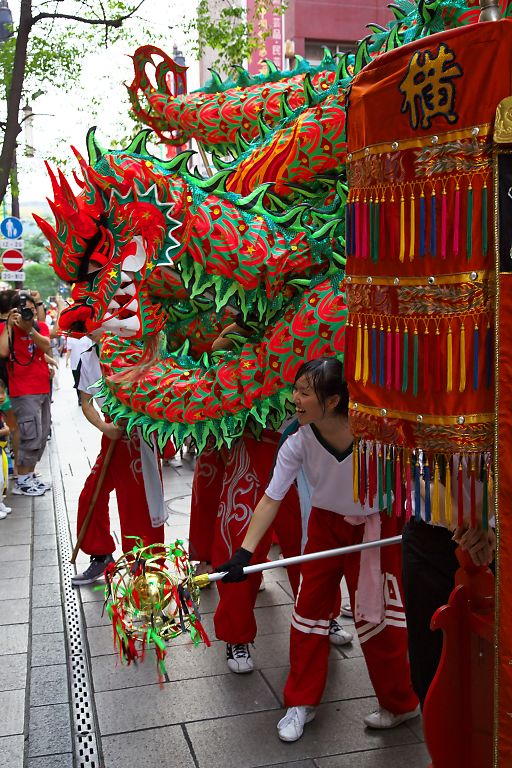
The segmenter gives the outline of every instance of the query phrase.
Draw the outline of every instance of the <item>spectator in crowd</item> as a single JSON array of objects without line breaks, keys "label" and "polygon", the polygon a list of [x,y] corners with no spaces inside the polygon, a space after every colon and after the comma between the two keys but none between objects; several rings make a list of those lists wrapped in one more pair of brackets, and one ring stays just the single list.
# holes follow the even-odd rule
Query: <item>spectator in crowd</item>
[{"label": "spectator in crowd", "polygon": [[50,429],[50,381],[48,367],[45,356],[50,350],[50,334],[46,322],[36,320],[38,309],[38,293],[21,292],[13,297],[10,310],[0,336],[0,357],[7,360],[6,368],[8,376],[10,398],[19,429],[18,464],[18,476],[12,492],[19,495],[37,496],[42,494],[50,487],[36,478],[33,470],[43,454]]},{"label": "spectator in crowd", "polygon": [[[19,433],[16,418],[12,409],[8,391],[8,381],[7,360],[0,357],[0,381],[3,383],[5,391],[5,399],[0,405],[0,409],[3,420],[10,430],[10,441],[13,458],[13,475],[16,479],[17,473],[17,450],[19,439]],[[12,301],[17,292],[11,289],[0,291],[0,332],[2,331],[6,322],[11,307]]]},{"label": "spectator in crowd", "polygon": [[78,387],[80,376],[80,358],[82,353],[91,348],[93,342],[86,336],[79,338],[74,338],[70,336],[67,341],[66,367],[70,367],[74,381],[74,387],[77,393],[78,400],[78,404],[81,405],[81,395]]},{"label": "spectator in crowd", "polygon": [[[9,428],[4,421],[2,412],[0,411],[0,496],[0,519],[4,519],[12,511],[10,507],[6,506],[3,499],[8,487],[8,463],[6,451],[9,434]],[[0,406],[6,402],[7,396],[3,382],[0,381]]]}]

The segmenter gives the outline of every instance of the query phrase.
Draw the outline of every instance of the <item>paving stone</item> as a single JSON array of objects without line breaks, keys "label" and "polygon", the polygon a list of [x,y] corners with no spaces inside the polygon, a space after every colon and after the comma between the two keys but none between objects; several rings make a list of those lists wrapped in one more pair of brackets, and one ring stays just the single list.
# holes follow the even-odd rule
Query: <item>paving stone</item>
[{"label": "paving stone", "polygon": [[48,565],[50,566],[39,566],[33,570],[32,583],[34,584],[58,584],[60,581],[60,572],[58,566]]},{"label": "paving stone", "polygon": [[320,758],[315,761],[318,768],[361,768],[425,768],[429,761],[428,752],[424,744],[417,744],[400,747],[394,747],[334,756],[325,758]]},{"label": "paving stone", "polygon": [[28,518],[20,518],[15,514],[11,514],[1,522],[1,531],[2,535],[8,532],[26,533],[30,535],[32,532],[32,521]]},{"label": "paving stone", "polygon": [[57,606],[50,606],[42,608],[33,608],[32,611],[31,623],[33,635],[59,632],[63,632],[64,628],[63,623],[62,609],[60,605]]},{"label": "paving stone", "polygon": [[28,624],[15,624],[11,625],[5,625],[0,627],[0,656],[2,655],[26,653],[28,649]]},{"label": "paving stone", "polygon": [[0,737],[23,734],[24,728],[25,692],[24,686],[22,689],[5,691],[0,691]]},{"label": "paving stone", "polygon": [[31,538],[31,531],[4,530],[2,525],[1,534],[2,532],[1,543],[2,548],[9,546],[13,546],[13,547],[25,545],[29,545]]},{"label": "paving stone", "polygon": [[103,608],[103,603],[99,601],[91,601],[93,602],[84,603],[83,608],[84,616],[87,627],[101,626],[110,625],[110,620],[107,612]]},{"label": "paving stone", "polygon": [[[200,768],[240,768],[240,749],[243,744],[243,767],[248,768],[285,764],[312,759],[318,762],[319,758],[349,752],[376,750],[383,747],[413,743],[414,737],[403,725],[390,731],[371,732],[363,727],[362,720],[363,715],[375,708],[375,699],[364,699],[348,702],[320,705],[316,719],[307,725],[304,735],[297,743],[284,743],[279,740],[276,729],[277,721],[284,715],[284,710],[239,715],[227,718],[206,720],[190,723],[186,727]],[[351,768],[361,768],[356,761],[352,759]],[[333,768],[338,768],[338,763],[332,763]]]},{"label": "paving stone", "polygon": [[23,768],[24,762],[24,739],[23,735],[17,735],[0,738],[0,751],[2,768]]},{"label": "paving stone", "polygon": [[170,683],[161,687],[157,684],[119,691],[101,692],[96,694],[96,704],[101,733],[105,735],[163,725],[169,725],[204,718],[210,712],[215,712],[218,717],[233,715],[240,711],[249,712],[276,708],[279,704],[258,672],[249,676],[238,676],[227,672],[226,675],[183,681],[178,685]]},{"label": "paving stone", "polygon": [[66,663],[66,656],[64,640],[64,634],[60,632],[56,633],[35,635],[32,636],[32,654],[31,659],[32,667]]},{"label": "paving stone", "polygon": [[61,596],[60,585],[56,584],[45,584],[47,585],[35,584],[32,589],[32,604],[33,608],[62,605],[61,604],[62,597]]},{"label": "paving stone", "polygon": [[29,618],[29,601],[28,597],[23,599],[11,600],[6,600],[0,601],[0,625],[11,624],[20,624],[28,622]]},{"label": "paving stone", "polygon": [[16,579],[9,579],[4,581],[0,581],[0,601],[11,600],[17,600],[21,598],[29,598],[29,576],[24,577],[20,577]]},{"label": "paving stone", "polygon": [[[104,757],[104,768],[129,768],[136,765],[155,766],[162,766],[166,764],[183,768],[194,768],[195,764],[182,730],[179,726],[169,726],[143,731],[139,731],[135,734],[127,733],[113,736],[103,737],[102,742]],[[139,757],[143,755],[143,762]]]},{"label": "paving stone", "polygon": [[39,550],[53,550],[57,548],[57,543],[56,536],[53,532],[52,534],[38,535],[34,535],[33,541],[33,545],[34,551]]},{"label": "paving stone", "polygon": [[[27,576],[30,574],[30,569],[31,565],[29,560],[23,560],[17,561],[0,562],[0,579],[1,581]],[[0,557],[3,553],[0,549]]]},{"label": "paving stone", "polygon": [[11,655],[0,656],[0,691],[4,691],[20,689],[24,689],[26,685],[27,663],[27,653]]},{"label": "paving stone", "polygon": [[30,559],[30,547],[28,544],[13,546],[0,539],[0,558],[2,562],[17,561],[22,561],[20,560],[29,561]]},{"label": "paving stone", "polygon": [[64,754],[55,754],[42,757],[33,758],[28,761],[28,768],[73,768],[73,757],[72,753],[66,753]]},{"label": "paving stone", "polygon": [[67,666],[64,664],[58,664],[39,667],[33,667],[31,671],[30,694],[30,703],[31,707],[55,704],[63,704],[69,702],[69,697],[67,673]]},{"label": "paving stone", "polygon": [[29,714],[29,729],[28,752],[30,758],[40,756],[72,752],[71,724],[69,707],[66,703],[49,706],[31,707]]},{"label": "paving stone", "polygon": [[[82,603],[104,601],[104,596],[103,589],[95,589],[99,585],[103,588],[103,582],[98,582],[97,584],[80,586],[77,590],[79,592]],[[77,574],[83,571],[85,567],[77,568]],[[86,563],[82,563],[83,566],[87,567],[89,561]]]},{"label": "paving stone", "polygon": [[[280,582],[271,582],[267,580],[265,588],[263,591],[258,592],[255,606],[257,609],[270,606],[288,605],[294,603],[293,599],[283,588]],[[267,579],[266,574],[264,579]]]},{"label": "paving stone", "polygon": [[52,514],[51,518],[45,519],[40,519],[37,516],[34,525],[34,535],[38,536],[45,535],[51,535],[55,538],[56,533],[55,522]]},{"label": "paving stone", "polygon": [[264,768],[316,768],[316,763],[311,760],[302,760],[289,762],[284,763],[274,764]]},{"label": "paving stone", "polygon": [[32,559],[34,571],[39,566],[58,566],[58,556],[56,548],[55,550],[35,550],[33,554],[33,559]]}]

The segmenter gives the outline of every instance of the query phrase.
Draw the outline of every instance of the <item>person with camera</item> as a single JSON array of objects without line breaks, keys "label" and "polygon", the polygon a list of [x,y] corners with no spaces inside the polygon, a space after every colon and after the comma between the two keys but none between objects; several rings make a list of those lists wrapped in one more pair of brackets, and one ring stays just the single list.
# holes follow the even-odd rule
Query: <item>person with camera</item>
[{"label": "person with camera", "polygon": [[19,495],[40,496],[50,487],[36,479],[34,470],[43,453],[50,430],[50,385],[48,367],[45,356],[50,350],[50,335],[47,323],[36,320],[38,313],[37,298],[28,292],[21,292],[13,297],[10,310],[0,336],[0,357],[6,358],[12,409],[17,420],[19,431],[18,462],[18,477],[11,493]]}]

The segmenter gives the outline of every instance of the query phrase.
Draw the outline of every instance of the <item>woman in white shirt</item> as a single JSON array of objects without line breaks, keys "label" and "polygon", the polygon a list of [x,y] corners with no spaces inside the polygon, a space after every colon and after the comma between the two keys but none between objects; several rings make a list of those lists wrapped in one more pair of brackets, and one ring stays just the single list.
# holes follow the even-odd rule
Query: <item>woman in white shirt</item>
[{"label": "woman in white shirt", "polygon": [[[345,575],[352,605],[356,610],[356,624],[369,672],[379,703],[379,710],[365,717],[365,725],[376,728],[390,728],[416,716],[418,701],[411,687],[407,657],[407,638],[400,594],[400,546],[393,546],[395,563],[392,573],[382,574],[379,550],[373,550],[362,557],[355,554],[304,563],[301,570],[301,585],[292,617],[290,645],[290,670],[283,695],[288,712],[278,723],[279,738],[284,741],[294,741],[301,737],[305,724],[313,719],[325,687],[329,649],[329,626],[341,578]],[[271,480],[255,511],[242,546],[228,562],[217,567],[217,571],[228,571],[223,581],[237,581],[244,578],[242,568],[249,563],[253,552],[276,516],[281,501],[302,466],[312,490],[312,510],[309,523],[306,553],[359,543],[364,539],[377,539],[381,534],[381,514],[354,503],[352,485],[352,435],[348,420],[348,390],[343,378],[343,365],[334,358],[322,358],[302,364],[296,377],[293,396],[299,427],[280,447]],[[383,585],[387,587],[387,577],[391,577],[393,611],[388,610],[390,603],[384,600]]]}]

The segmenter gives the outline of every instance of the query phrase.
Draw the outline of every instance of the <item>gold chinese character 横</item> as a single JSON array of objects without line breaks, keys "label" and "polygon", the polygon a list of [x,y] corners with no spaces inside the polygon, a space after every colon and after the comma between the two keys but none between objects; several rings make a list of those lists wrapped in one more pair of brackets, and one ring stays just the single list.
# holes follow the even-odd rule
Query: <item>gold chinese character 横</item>
[{"label": "gold chinese character \u6a2a", "polygon": [[434,54],[427,50],[414,53],[409,63],[408,70],[398,89],[404,95],[401,110],[402,114],[410,110],[410,122],[413,129],[420,127],[426,129],[430,128],[432,119],[437,116],[442,116],[450,123],[457,122],[458,116],[454,110],[455,94],[455,87],[452,80],[463,75],[461,67],[455,61],[455,54],[445,43],[441,43]]}]

